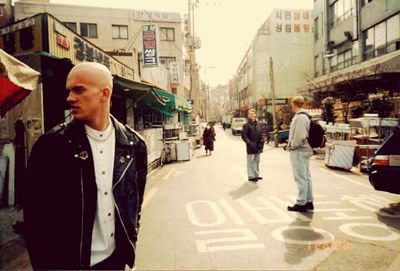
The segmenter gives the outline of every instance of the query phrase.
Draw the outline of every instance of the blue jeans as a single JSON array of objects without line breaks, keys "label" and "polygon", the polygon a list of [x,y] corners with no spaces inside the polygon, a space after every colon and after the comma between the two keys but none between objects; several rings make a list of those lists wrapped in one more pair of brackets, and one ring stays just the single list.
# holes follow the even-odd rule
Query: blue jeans
[{"label": "blue jeans", "polygon": [[259,176],[259,170],[260,154],[247,154],[247,166],[248,178],[254,178]]},{"label": "blue jeans", "polygon": [[294,150],[290,152],[290,159],[295,182],[296,182],[298,190],[298,194],[296,204],[300,205],[304,205],[308,202],[313,202],[312,189],[312,183],[311,176],[309,168],[310,157],[311,157],[313,153],[311,149],[309,150]]}]

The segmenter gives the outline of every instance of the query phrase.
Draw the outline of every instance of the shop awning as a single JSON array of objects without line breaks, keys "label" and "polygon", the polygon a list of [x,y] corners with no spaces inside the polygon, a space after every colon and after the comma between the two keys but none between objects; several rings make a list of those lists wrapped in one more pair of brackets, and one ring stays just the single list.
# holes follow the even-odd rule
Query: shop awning
[{"label": "shop awning", "polygon": [[12,56],[8,54],[4,51],[0,49],[0,116],[3,117],[7,111],[15,106],[21,102],[29,93],[37,88],[39,79],[40,73],[34,70],[25,64],[21,62]]},{"label": "shop awning", "polygon": [[170,111],[179,111],[184,112],[190,114],[192,110],[192,108],[190,104],[187,100],[180,97],[174,94],[165,91],[161,89],[156,89],[156,92],[167,101],[167,106]]},{"label": "shop awning", "polygon": [[324,90],[332,86],[354,80],[366,80],[377,75],[395,73],[400,73],[400,51],[396,51],[385,55],[369,60],[325,75],[321,76],[302,86],[298,88],[299,93],[303,93],[315,90]]},{"label": "shop awning", "polygon": [[163,97],[158,94],[153,85],[141,82],[134,81],[115,75],[113,81],[114,85],[114,91],[113,95],[119,96],[120,97],[133,99],[137,103],[141,103],[153,109],[158,111],[162,114],[168,116],[173,115],[168,111],[167,101]]}]

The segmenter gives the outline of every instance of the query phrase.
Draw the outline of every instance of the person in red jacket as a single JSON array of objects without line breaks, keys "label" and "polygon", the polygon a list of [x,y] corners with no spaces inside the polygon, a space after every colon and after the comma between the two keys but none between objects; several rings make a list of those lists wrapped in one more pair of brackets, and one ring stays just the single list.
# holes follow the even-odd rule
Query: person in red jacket
[{"label": "person in red jacket", "polygon": [[209,123],[205,128],[202,135],[203,139],[203,143],[205,147],[206,154],[212,155],[211,154],[211,153],[214,149],[214,143],[216,135],[214,128]]}]

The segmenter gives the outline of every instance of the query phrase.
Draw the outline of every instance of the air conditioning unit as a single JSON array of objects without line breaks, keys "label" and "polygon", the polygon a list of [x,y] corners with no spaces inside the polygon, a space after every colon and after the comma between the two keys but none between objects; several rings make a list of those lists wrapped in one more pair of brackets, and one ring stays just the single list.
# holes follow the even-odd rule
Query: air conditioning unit
[{"label": "air conditioning unit", "polygon": [[350,31],[344,31],[344,35],[345,35],[347,39],[351,41],[353,38],[352,32]]},{"label": "air conditioning unit", "polygon": [[194,49],[200,49],[201,45],[201,39],[198,37],[194,37],[193,41],[193,45]]},{"label": "air conditioning unit", "polygon": [[326,46],[326,53],[328,54],[332,54],[334,49],[335,49],[335,42],[333,41],[329,41]]}]

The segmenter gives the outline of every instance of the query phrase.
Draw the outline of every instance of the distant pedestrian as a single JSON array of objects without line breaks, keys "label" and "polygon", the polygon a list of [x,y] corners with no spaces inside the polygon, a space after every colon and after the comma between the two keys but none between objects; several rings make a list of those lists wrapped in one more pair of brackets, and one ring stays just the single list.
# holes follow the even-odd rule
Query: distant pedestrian
[{"label": "distant pedestrian", "polygon": [[296,182],[298,190],[298,194],[295,205],[286,207],[290,211],[304,212],[314,209],[313,203],[312,182],[309,166],[310,158],[313,154],[313,150],[307,141],[310,124],[310,119],[307,114],[301,113],[299,112],[304,112],[303,107],[305,100],[303,96],[297,96],[292,99],[291,106],[292,104],[292,110],[295,114],[292,120],[290,127],[287,149],[290,153],[290,159],[295,182]]},{"label": "distant pedestrian", "polygon": [[203,139],[203,143],[205,147],[206,155],[208,154],[211,155],[211,153],[214,149],[214,143],[216,135],[214,128],[209,124],[204,128],[203,135],[202,134]]},{"label": "distant pedestrian", "polygon": [[74,118],[72,122],[60,124],[40,137],[34,145],[28,163],[24,206],[25,236],[29,255],[33,269],[104,270],[125,270],[125,265],[134,268],[136,242],[138,233],[140,214],[147,174],[147,154],[145,142],[135,131],[117,121],[110,113],[110,105],[113,82],[112,76],[107,67],[98,63],[85,62],[76,65],[68,74],[66,88],[69,93],[67,99]]},{"label": "distant pedestrian", "polygon": [[265,141],[263,127],[256,118],[256,112],[253,108],[248,111],[248,122],[243,125],[242,134],[242,139],[246,144],[247,160],[247,164],[248,180],[255,182],[263,178],[259,176],[259,172],[260,154],[263,150],[264,145]]}]

